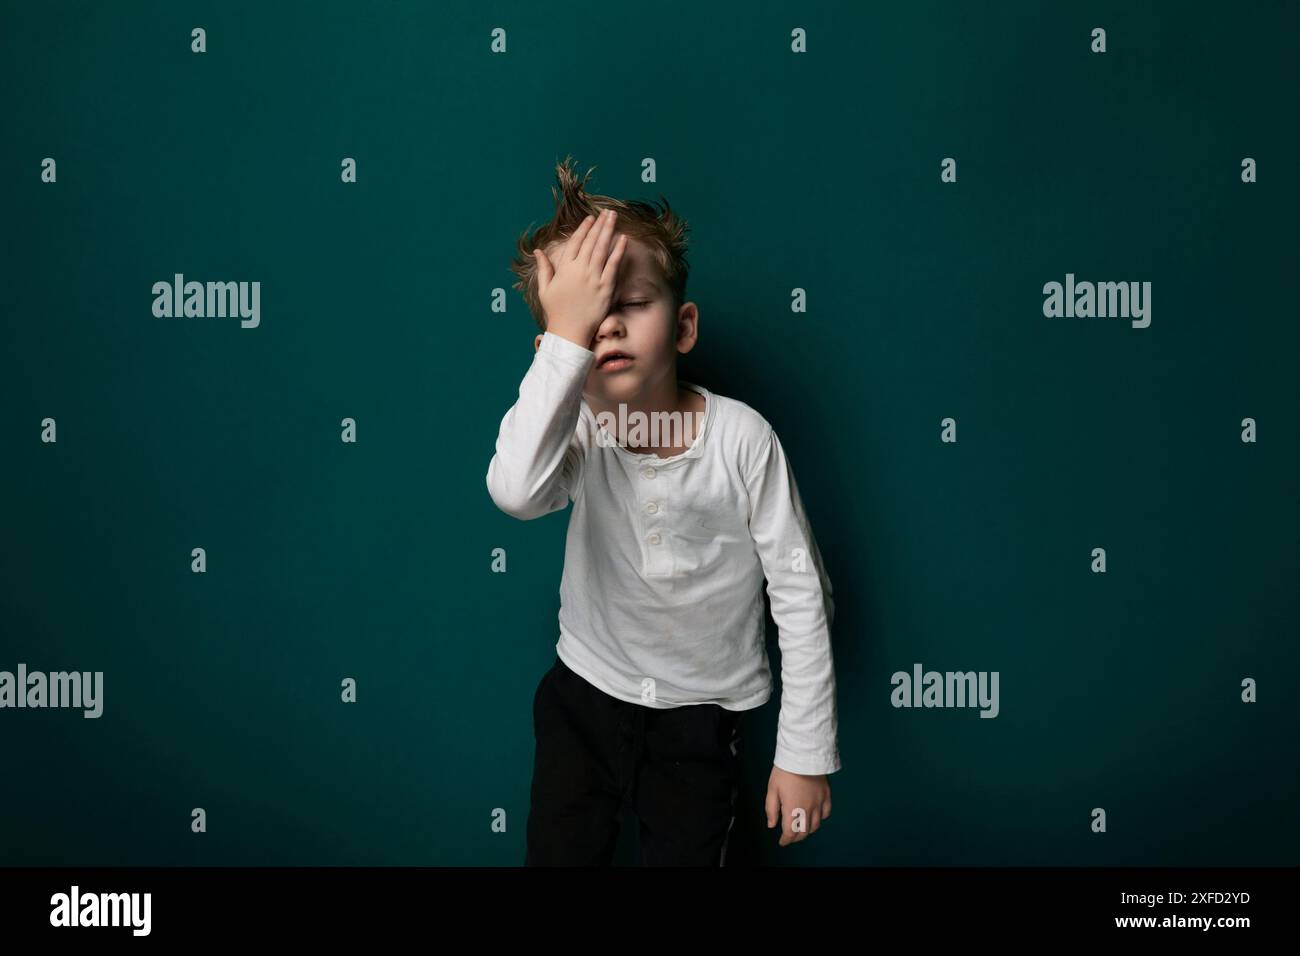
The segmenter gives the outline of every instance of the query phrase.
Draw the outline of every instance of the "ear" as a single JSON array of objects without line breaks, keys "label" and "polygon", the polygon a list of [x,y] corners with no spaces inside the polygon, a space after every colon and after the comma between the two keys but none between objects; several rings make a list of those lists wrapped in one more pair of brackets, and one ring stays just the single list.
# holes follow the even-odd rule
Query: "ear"
[{"label": "ear", "polygon": [[676,346],[678,351],[684,354],[690,351],[696,344],[698,337],[698,323],[699,315],[696,303],[687,301],[679,309],[676,328]]}]

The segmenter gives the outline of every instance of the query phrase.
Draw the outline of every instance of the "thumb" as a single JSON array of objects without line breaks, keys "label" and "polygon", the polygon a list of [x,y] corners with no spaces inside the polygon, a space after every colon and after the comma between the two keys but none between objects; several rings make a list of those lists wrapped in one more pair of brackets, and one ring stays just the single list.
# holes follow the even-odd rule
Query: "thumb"
[{"label": "thumb", "polygon": [[766,797],[765,805],[768,829],[773,828],[778,822],[780,811],[780,803],[778,791],[773,787],[769,786]]}]

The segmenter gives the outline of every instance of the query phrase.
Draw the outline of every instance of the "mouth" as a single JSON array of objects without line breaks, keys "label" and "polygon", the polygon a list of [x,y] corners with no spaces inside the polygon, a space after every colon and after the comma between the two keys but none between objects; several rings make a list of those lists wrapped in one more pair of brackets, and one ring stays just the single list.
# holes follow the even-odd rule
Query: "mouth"
[{"label": "mouth", "polygon": [[603,371],[612,372],[627,368],[631,365],[634,360],[632,356],[618,350],[610,350],[597,361],[597,367]]}]

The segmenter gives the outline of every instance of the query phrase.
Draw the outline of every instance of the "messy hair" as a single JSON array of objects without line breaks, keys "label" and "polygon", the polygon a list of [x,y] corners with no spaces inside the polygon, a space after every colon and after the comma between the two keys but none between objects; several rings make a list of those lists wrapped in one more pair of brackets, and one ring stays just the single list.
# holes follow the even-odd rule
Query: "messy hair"
[{"label": "messy hair", "polygon": [[541,331],[546,331],[546,317],[538,295],[537,265],[533,250],[540,248],[544,251],[552,243],[566,240],[575,232],[587,215],[597,215],[606,208],[615,210],[617,231],[642,242],[648,247],[671,293],[674,313],[685,299],[689,266],[686,259],[688,223],[671,209],[666,199],[660,194],[658,205],[637,200],[623,201],[611,197],[586,192],[585,186],[594,166],[579,180],[571,157],[567,156],[555,169],[557,184],[551,189],[556,209],[554,217],[531,234],[526,229],[517,242],[517,250],[509,268],[519,279],[512,287],[521,293]]}]

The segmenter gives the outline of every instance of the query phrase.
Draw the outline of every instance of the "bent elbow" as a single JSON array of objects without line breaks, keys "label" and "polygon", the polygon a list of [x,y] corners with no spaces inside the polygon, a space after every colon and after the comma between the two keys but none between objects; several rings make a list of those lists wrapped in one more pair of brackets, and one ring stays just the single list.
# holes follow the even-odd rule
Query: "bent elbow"
[{"label": "bent elbow", "polygon": [[546,513],[545,508],[537,501],[498,481],[494,481],[490,474],[487,485],[490,496],[496,507],[504,513],[519,520],[532,520]]}]

